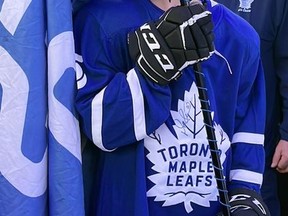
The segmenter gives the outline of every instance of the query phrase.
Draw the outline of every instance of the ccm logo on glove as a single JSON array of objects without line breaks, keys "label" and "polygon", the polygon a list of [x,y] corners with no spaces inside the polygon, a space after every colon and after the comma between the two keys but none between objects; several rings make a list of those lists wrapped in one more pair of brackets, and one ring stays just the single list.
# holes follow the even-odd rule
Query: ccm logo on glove
[{"label": "ccm logo on glove", "polygon": [[145,41],[149,48],[150,48],[151,52],[155,53],[154,55],[158,62],[164,70],[165,71],[174,69],[174,67],[167,55],[160,52],[160,45],[153,33],[149,25],[144,25],[140,27],[140,30]]},{"label": "ccm logo on glove", "polygon": [[135,31],[128,33],[128,45],[131,58],[140,72],[155,82],[162,85],[168,84],[171,81],[176,79],[181,75],[181,71],[187,67],[201,61],[207,60],[214,53],[214,43],[213,24],[211,20],[211,13],[204,8],[202,4],[197,4],[190,6],[184,6],[172,7],[161,16],[158,21],[146,23]]}]

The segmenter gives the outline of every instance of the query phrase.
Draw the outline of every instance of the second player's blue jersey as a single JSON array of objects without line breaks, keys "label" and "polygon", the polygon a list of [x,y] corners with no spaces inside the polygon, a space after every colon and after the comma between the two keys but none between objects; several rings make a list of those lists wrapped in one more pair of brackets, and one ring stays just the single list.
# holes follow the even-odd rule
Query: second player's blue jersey
[{"label": "second player's blue jersey", "polygon": [[[89,215],[110,216],[171,216],[180,215],[215,216],[221,207],[218,201],[218,195],[202,113],[193,68],[186,68],[179,79],[165,86],[160,86],[142,75],[130,58],[127,43],[127,34],[148,21],[155,20],[164,12],[147,0],[130,0],[108,3],[91,4],[80,11],[74,23],[78,71],[83,73],[78,82],[77,107],[80,114],[82,127],[86,135],[99,149],[97,156],[97,169],[94,176],[95,185],[93,209]],[[222,153],[220,158],[229,189],[243,187],[259,191],[262,180],[264,161],[263,144],[264,140],[265,104],[264,80],[259,51],[259,38],[253,29],[245,22],[222,6],[209,3],[208,8],[213,14],[216,51],[209,60],[201,63],[206,82],[218,146]]]}]

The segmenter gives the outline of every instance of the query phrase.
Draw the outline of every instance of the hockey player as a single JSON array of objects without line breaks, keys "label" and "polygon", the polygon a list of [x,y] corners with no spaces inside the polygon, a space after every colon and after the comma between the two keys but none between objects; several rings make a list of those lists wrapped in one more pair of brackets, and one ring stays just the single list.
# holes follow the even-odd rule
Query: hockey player
[{"label": "hockey player", "polygon": [[288,79],[287,75],[288,69],[288,51],[287,47],[288,29],[288,2],[284,0],[271,1],[267,0],[252,0],[248,1],[238,0],[218,0],[218,2],[223,4],[236,13],[248,21],[255,29],[259,33],[261,41],[261,57],[263,61],[263,65],[266,81],[266,98],[267,104],[265,138],[264,146],[266,155],[264,177],[261,191],[264,200],[268,206],[272,215],[276,216],[280,215],[279,201],[277,195],[277,171],[281,173],[288,172],[288,96],[287,91]]},{"label": "hockey player", "polygon": [[270,215],[259,195],[264,165],[263,135],[265,117],[264,82],[259,53],[259,40],[254,30],[235,15],[223,7],[207,1],[207,12],[200,3],[193,6],[179,6],[179,0],[113,0],[89,4],[78,13],[74,24],[78,71],[83,72],[78,81],[77,107],[81,117],[82,128],[89,139],[97,148],[94,157],[96,169],[93,175],[92,207],[87,211],[87,215],[108,216],[170,216],[181,215],[214,216],[221,211],[222,206],[218,200],[218,193],[199,98],[192,65],[201,62],[206,81],[212,113],[215,133],[221,154],[220,160],[223,166],[230,198],[232,216],[250,215]]}]

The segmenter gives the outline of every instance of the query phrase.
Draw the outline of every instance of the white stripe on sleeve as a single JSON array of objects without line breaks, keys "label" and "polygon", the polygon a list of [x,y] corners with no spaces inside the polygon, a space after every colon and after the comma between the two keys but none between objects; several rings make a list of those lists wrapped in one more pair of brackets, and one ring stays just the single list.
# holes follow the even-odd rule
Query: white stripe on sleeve
[{"label": "white stripe on sleeve", "polygon": [[93,98],[91,106],[91,119],[92,135],[93,143],[101,149],[101,150],[110,152],[114,150],[116,149],[114,149],[110,150],[105,148],[103,145],[102,138],[102,118],[103,112],[102,105],[104,93],[106,88],[104,88]]},{"label": "white stripe on sleeve", "polygon": [[254,144],[263,145],[264,143],[264,136],[263,134],[259,134],[244,132],[239,132],[234,134],[232,139],[232,143],[243,143]]},{"label": "white stripe on sleeve", "polygon": [[251,171],[240,169],[230,170],[230,181],[235,180],[237,180],[262,185],[263,177],[263,175],[259,173]]},{"label": "white stripe on sleeve", "polygon": [[129,71],[127,75],[127,79],[130,89],[132,96],[133,109],[134,125],[135,136],[138,141],[142,139],[147,136],[146,131],[145,111],[144,106],[144,102],[143,95],[139,80],[136,73],[135,69],[134,68]]}]

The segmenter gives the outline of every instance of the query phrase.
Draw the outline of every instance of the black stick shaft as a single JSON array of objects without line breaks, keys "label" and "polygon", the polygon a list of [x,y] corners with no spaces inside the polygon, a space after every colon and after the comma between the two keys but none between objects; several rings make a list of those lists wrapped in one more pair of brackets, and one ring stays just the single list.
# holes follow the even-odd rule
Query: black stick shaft
[{"label": "black stick shaft", "polygon": [[226,181],[224,177],[223,170],[220,158],[221,153],[217,146],[217,142],[215,134],[215,130],[213,126],[213,122],[211,114],[211,110],[206,87],[205,82],[205,77],[201,70],[201,63],[196,63],[193,68],[195,75],[196,83],[199,95],[199,99],[201,104],[201,108],[203,115],[205,127],[211,155],[214,172],[218,190],[219,194],[219,200],[223,207],[222,210],[224,216],[230,216],[230,207],[227,187],[226,185]]},{"label": "black stick shaft", "polygon": [[[219,194],[219,200],[223,207],[222,211],[224,216],[230,216],[230,207],[227,187],[226,185],[226,181],[224,177],[223,170],[220,158],[220,152],[218,148],[216,139],[215,130],[213,126],[213,122],[211,114],[211,110],[207,91],[204,74],[202,73],[201,64],[196,62],[193,67],[195,74],[196,83],[199,95],[199,99],[201,104],[201,108],[203,115],[205,127],[207,135],[207,139],[209,144],[213,166],[216,181]],[[180,0],[181,5],[189,5],[190,0]]]}]

